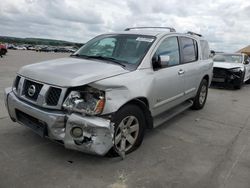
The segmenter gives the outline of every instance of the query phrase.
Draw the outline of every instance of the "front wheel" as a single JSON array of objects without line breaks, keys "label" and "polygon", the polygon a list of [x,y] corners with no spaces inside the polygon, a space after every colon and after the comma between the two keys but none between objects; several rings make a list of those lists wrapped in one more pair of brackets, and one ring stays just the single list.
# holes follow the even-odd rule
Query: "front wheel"
[{"label": "front wheel", "polygon": [[114,143],[113,150],[116,151],[111,153],[121,154],[122,152],[123,154],[127,154],[133,151],[138,148],[141,144],[143,140],[144,135],[145,119],[144,115],[142,111],[138,106],[129,104],[123,107],[115,114],[114,121],[115,125],[114,138]]},{"label": "front wheel", "polygon": [[205,79],[203,79],[200,84],[199,88],[195,97],[193,100],[193,106],[190,108],[197,110],[202,109],[204,106],[206,102],[208,91],[208,81]]},{"label": "front wheel", "polygon": [[234,89],[238,89],[237,90],[242,88],[242,86],[244,83],[245,72],[244,72],[241,77],[241,79],[238,83],[234,85]]},{"label": "front wheel", "polygon": [[243,83],[240,82],[239,84],[235,85],[234,84],[234,89],[238,90],[242,88]]},{"label": "front wheel", "polygon": [[244,83],[249,84],[250,84],[250,79],[249,79]]}]

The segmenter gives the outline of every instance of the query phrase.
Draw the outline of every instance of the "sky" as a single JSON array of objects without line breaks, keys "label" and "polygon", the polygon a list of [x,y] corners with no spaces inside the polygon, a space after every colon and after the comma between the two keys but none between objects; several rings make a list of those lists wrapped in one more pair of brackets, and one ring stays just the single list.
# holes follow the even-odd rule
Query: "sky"
[{"label": "sky", "polygon": [[201,34],[208,40],[211,49],[218,51],[233,52],[238,50],[250,44],[250,0],[191,0],[187,1],[181,0],[88,0],[8,0],[0,4],[0,35],[4,36],[25,37],[32,37],[56,39],[84,43],[97,35],[109,32],[114,32],[121,31],[128,27],[141,26],[167,26],[174,27],[179,32],[193,31]]}]

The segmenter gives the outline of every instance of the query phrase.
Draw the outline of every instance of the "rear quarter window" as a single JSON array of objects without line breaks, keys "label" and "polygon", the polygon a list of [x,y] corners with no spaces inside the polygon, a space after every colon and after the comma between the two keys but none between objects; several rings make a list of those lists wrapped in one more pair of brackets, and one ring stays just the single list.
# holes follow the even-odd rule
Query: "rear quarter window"
[{"label": "rear quarter window", "polygon": [[193,62],[198,60],[198,53],[197,42],[193,39],[186,37],[180,37],[180,42],[181,46],[180,44],[182,55],[182,63],[186,63]]},{"label": "rear quarter window", "polygon": [[204,60],[206,60],[210,58],[210,51],[208,42],[204,40],[201,40],[200,42],[201,46],[202,58]]}]

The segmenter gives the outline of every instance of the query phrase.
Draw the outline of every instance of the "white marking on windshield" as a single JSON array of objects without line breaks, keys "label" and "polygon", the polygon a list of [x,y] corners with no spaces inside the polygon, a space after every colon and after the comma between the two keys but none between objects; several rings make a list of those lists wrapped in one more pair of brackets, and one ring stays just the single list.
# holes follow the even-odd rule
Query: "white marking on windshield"
[{"label": "white marking on windshield", "polygon": [[154,39],[150,38],[139,37],[135,40],[137,41],[148,42],[153,42]]}]

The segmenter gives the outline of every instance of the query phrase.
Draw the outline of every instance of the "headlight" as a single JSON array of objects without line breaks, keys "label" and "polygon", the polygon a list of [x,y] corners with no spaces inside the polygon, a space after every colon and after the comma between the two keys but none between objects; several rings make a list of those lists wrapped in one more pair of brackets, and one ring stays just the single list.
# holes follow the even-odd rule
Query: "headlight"
[{"label": "headlight", "polygon": [[238,67],[240,68],[234,68],[229,70],[232,72],[241,72],[239,71],[243,72],[244,71],[244,67]]},{"label": "headlight", "polygon": [[16,76],[16,77],[13,82],[12,89],[16,92],[17,92],[19,88],[18,88],[21,77],[20,76]]},{"label": "headlight", "polygon": [[71,91],[66,99],[63,104],[63,108],[69,111],[70,112],[76,112],[85,114],[90,115],[94,115],[101,114],[104,108],[105,103],[105,99],[104,92],[94,88],[90,87],[86,87],[81,90],[75,91]]}]

